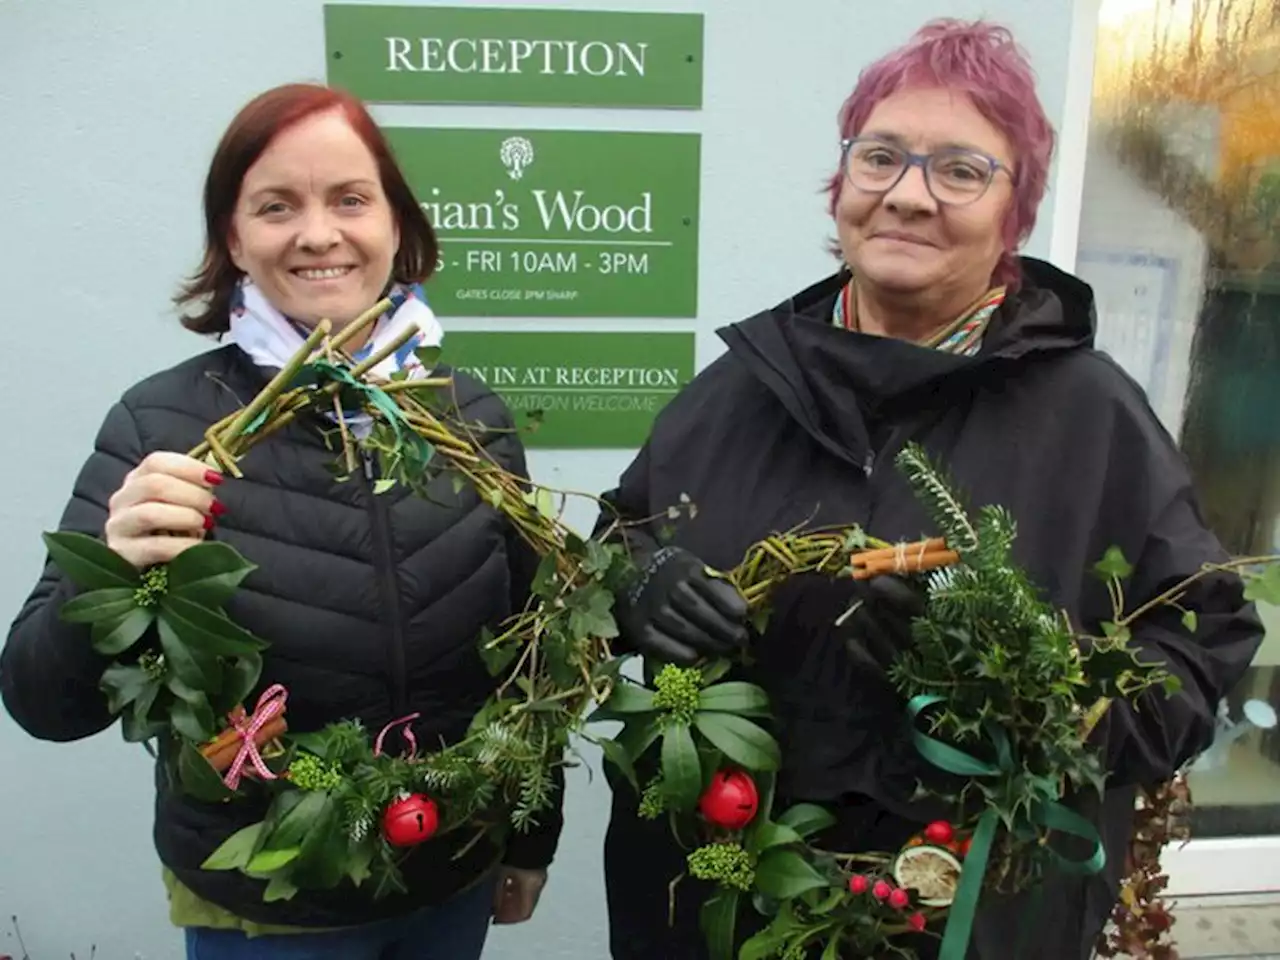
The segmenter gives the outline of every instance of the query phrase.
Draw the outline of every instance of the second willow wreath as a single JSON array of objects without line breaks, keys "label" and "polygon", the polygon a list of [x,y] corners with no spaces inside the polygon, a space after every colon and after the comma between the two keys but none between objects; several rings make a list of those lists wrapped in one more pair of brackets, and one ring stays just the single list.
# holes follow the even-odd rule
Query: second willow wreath
[{"label": "second willow wreath", "polygon": [[[359,457],[374,457],[381,467],[376,496],[398,483],[421,495],[440,474],[452,474],[455,494],[469,485],[542,556],[527,609],[477,643],[498,685],[460,741],[439,750],[388,755],[383,737],[349,720],[301,733],[287,729],[287,689],[272,685],[248,709],[244,701],[258,688],[265,642],[237,626],[222,609],[255,566],[224,542],[200,543],[166,564],[140,572],[96,538],[64,531],[44,535],[52,559],[81,592],[61,609],[63,619],[90,625],[92,645],[111,660],[100,683],[128,741],[159,744],[162,761],[183,789],[206,802],[231,802],[251,790],[271,797],[265,818],[231,836],[203,866],[261,878],[266,901],[348,884],[376,898],[400,888],[403,857],[432,855],[431,838],[462,830],[470,843],[528,829],[555,800],[554,772],[567,762],[577,736],[595,743],[641,795],[641,816],[666,816],[688,849],[688,874],[716,884],[701,918],[715,960],[735,957],[735,922],[746,904],[764,914],[763,929],[736,949],[739,960],[860,957],[887,950],[910,958],[919,936],[940,936],[942,960],[963,958],[981,896],[1033,887],[1048,870],[1097,871],[1104,861],[1096,829],[1062,802],[1073,790],[1102,789],[1106,775],[1087,736],[1113,698],[1173,692],[1176,680],[1157,665],[1140,665],[1127,645],[1133,623],[1160,604],[1175,604],[1190,581],[1213,571],[1238,571],[1250,598],[1280,603],[1280,568],[1267,556],[1211,566],[1131,612],[1123,599],[1130,564],[1112,549],[1095,570],[1109,584],[1115,613],[1087,643],[1065,616],[1045,603],[1010,557],[1016,527],[1008,512],[990,505],[971,517],[945,475],[912,445],[896,461],[933,518],[938,536],[915,544],[887,544],[857,528],[787,531],[759,542],[726,577],[748,599],[757,628],[766,623],[773,588],[800,572],[863,578],[894,572],[927,580],[927,612],[914,623],[914,646],[892,669],[925,761],[952,775],[954,819],[928,824],[902,851],[856,852],[823,850],[820,840],[833,817],[812,804],[775,809],[774,781],[783,759],[769,729],[769,699],[761,688],[732,678],[730,661],[658,669],[651,687],[623,677],[612,598],[636,572],[616,523],[594,538],[580,537],[561,521],[565,496],[504,472],[484,451],[488,427],[460,419],[436,348],[416,350],[427,376],[382,380],[369,372],[417,331],[357,365],[343,346],[390,307],[386,300],[334,336],[325,322],[251,403],[211,427],[192,455],[236,477],[244,453],[308,410],[332,418],[338,476],[355,471]],[[589,732],[588,723],[622,721],[613,737]],[[1074,838],[1075,859],[1063,853],[1062,839]],[[671,505],[673,520],[697,504]],[[637,768],[658,771],[641,784]]]}]

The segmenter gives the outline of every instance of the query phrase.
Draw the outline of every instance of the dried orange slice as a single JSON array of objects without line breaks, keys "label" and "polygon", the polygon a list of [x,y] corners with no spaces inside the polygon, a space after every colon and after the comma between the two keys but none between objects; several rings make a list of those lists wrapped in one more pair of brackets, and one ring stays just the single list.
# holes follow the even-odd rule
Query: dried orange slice
[{"label": "dried orange slice", "polygon": [[940,847],[926,844],[907,848],[900,853],[893,866],[894,879],[899,886],[914,890],[924,906],[941,907],[950,905],[958,887],[962,867],[960,861],[950,852]]}]

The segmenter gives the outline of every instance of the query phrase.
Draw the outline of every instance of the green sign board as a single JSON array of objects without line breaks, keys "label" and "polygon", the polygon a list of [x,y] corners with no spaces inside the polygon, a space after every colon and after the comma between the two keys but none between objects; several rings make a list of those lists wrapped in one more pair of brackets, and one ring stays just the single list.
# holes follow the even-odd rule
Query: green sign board
[{"label": "green sign board", "polygon": [[329,82],[370,101],[389,103],[479,103],[698,108],[702,101],[703,15],[535,9],[329,4],[323,8]]},{"label": "green sign board", "polygon": [[442,362],[470,373],[504,398],[520,427],[537,427],[523,436],[529,448],[637,448],[645,442],[655,416],[694,375],[695,342],[693,333],[620,333],[448,332],[444,338]]},{"label": "green sign board", "polygon": [[696,317],[700,141],[699,134],[419,128],[390,128],[385,131],[415,194],[440,237],[441,255],[427,290],[434,309],[443,316],[560,316],[692,318]]}]

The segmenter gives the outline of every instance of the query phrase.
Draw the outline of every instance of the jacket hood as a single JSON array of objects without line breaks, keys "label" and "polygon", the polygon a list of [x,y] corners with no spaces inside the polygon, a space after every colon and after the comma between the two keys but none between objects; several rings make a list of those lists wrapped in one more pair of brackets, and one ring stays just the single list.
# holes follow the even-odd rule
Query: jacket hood
[{"label": "jacket hood", "polygon": [[991,320],[981,351],[969,358],[899,340],[835,328],[829,320],[835,297],[849,277],[847,270],[828,277],[768,310],[717,331],[733,355],[764,386],[776,395],[797,423],[831,452],[866,469],[872,447],[866,421],[887,410],[918,404],[922,397],[935,397],[938,392],[969,387],[998,366],[1035,355],[1050,355],[1093,346],[1096,318],[1093,293],[1089,285],[1041,260],[1021,258],[1023,281],[1018,291],[1006,299]]}]

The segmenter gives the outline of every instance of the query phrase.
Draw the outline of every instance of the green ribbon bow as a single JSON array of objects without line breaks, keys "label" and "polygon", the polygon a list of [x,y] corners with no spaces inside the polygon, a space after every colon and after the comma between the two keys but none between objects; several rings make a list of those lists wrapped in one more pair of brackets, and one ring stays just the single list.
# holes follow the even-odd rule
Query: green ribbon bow
[{"label": "green ribbon bow", "polygon": [[[997,810],[988,809],[980,817],[961,871],[960,882],[948,914],[939,960],[964,960],[969,942],[991,849],[1000,820]],[[1060,790],[1056,781],[1045,776],[1030,779],[1036,798],[1014,826],[1015,835],[1035,836],[1037,826],[1082,838],[1092,845],[1092,854],[1083,861],[1071,860],[1045,847],[1059,869],[1074,874],[1091,874],[1100,871],[1106,863],[1106,855],[1098,831],[1092,823],[1060,803]],[[1012,747],[1004,730],[994,725],[983,728],[996,751],[996,764],[989,764],[924,734],[914,726],[914,722],[921,712],[945,699],[936,695],[919,695],[907,704],[913,723],[913,740],[918,752],[932,765],[948,773],[971,777],[997,777],[1015,772]]]}]

